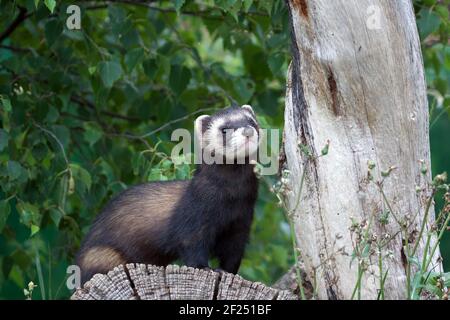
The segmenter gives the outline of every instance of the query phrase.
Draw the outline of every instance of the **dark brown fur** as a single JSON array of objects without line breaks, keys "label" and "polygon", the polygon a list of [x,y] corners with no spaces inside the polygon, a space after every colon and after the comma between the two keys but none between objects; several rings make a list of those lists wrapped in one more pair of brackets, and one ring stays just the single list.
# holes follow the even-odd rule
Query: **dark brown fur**
[{"label": "dark brown fur", "polygon": [[257,179],[250,164],[215,164],[209,165],[203,164],[198,167],[193,179],[184,181],[153,182],[134,186],[120,194],[108,204],[94,222],[79,251],[76,262],[81,269],[82,285],[96,273],[105,273],[121,263],[144,263],[164,266],[180,258],[186,265],[199,268],[207,268],[209,257],[214,256],[218,258],[221,269],[234,273],[238,271],[249,234],[258,187]]}]

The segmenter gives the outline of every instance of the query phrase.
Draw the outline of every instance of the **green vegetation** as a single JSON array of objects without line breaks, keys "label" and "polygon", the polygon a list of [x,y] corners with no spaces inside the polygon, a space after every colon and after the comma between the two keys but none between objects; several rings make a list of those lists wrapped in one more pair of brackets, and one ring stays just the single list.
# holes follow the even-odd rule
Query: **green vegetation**
[{"label": "green vegetation", "polygon": [[[70,294],[65,285],[66,270],[93,218],[110,198],[130,185],[152,180],[183,179],[190,177],[193,167],[175,164],[169,156],[173,144],[169,135],[176,128],[192,128],[195,117],[234,103],[253,105],[263,127],[282,129],[287,66],[290,60],[290,29],[287,9],[283,0],[258,0],[159,1],[148,4],[131,4],[127,1],[0,0],[0,299],[48,299],[67,298]],[[415,3],[430,96],[430,119],[433,173],[450,170],[450,63],[448,1],[421,0]],[[271,284],[294,263],[289,225],[276,196],[262,183],[250,242],[240,273],[243,277]],[[68,30],[66,7],[75,3],[81,7],[81,30]],[[441,250],[445,261],[450,261],[450,236],[443,237]],[[436,194],[437,209],[443,208],[442,194]],[[27,285],[32,280],[37,286]]]},{"label": "green vegetation", "polygon": [[[450,37],[449,0],[440,1],[434,0],[416,0],[414,3],[418,28],[421,39],[426,78],[429,96],[430,116],[430,141],[431,147],[432,173],[436,174],[450,171],[450,145],[449,141],[450,133],[450,41]],[[450,234],[447,232],[443,237],[441,244],[441,253],[444,260],[444,267],[448,272],[450,269]],[[437,214],[443,207],[444,203],[442,191],[435,197]]]}]

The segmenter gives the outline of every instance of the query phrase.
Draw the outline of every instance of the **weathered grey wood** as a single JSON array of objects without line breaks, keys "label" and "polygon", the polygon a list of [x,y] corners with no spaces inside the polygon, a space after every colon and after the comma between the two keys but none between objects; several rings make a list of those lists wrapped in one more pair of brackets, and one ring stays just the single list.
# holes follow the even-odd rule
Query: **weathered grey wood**
[{"label": "weathered grey wood", "polygon": [[239,300],[243,299],[254,300],[271,300],[275,298],[278,292],[276,289],[270,288],[260,283],[251,282],[242,278],[239,275],[235,275],[227,273],[223,273],[219,286],[219,289],[217,299],[220,300]]},{"label": "weathered grey wood", "polygon": [[84,285],[83,289],[77,289],[71,299],[78,300],[132,300],[136,299],[132,288],[125,271],[124,267],[120,265],[107,273],[106,275],[102,274],[97,274]]},{"label": "weathered grey wood", "polygon": [[163,267],[141,264],[127,264],[125,268],[121,265],[115,268],[106,275],[97,274],[81,288],[76,290],[70,299],[77,300],[176,300],[182,299],[199,300],[240,300],[244,299],[253,300],[293,300],[298,298],[287,290],[278,290],[268,287],[261,283],[250,282],[237,275],[226,273],[220,273],[183,266],[171,265]]},{"label": "weathered grey wood", "polygon": [[129,272],[130,277],[136,289],[138,296],[143,300],[170,300],[169,288],[166,283],[165,268],[151,265],[139,264],[127,264],[126,266]]},{"label": "weathered grey wood", "polygon": [[298,296],[291,293],[291,292],[284,290],[280,290],[276,298],[276,300],[298,300]]},{"label": "weathered grey wood", "polygon": [[[285,142],[286,168],[291,171],[290,181],[293,192],[287,195],[290,210],[297,208],[294,217],[297,240],[306,271],[311,280],[316,277],[318,297],[322,299],[350,299],[357,280],[358,260],[349,267],[353,249],[350,231],[351,217],[357,221],[373,221],[372,230],[379,239],[386,234],[397,235],[383,251],[391,250],[393,259],[384,259],[384,270],[389,270],[384,292],[387,299],[406,298],[406,272],[402,257],[402,238],[398,233],[399,227],[393,220],[384,228],[378,221],[379,214],[387,208],[381,194],[367,178],[368,160],[374,161],[378,172],[376,179],[380,179],[379,172],[393,166],[398,167],[384,183],[384,191],[399,219],[412,219],[408,232],[418,228],[424,217],[424,206],[420,195],[416,193],[415,186],[422,186],[431,178],[421,175],[419,159],[430,169],[430,150],[428,130],[428,110],[421,49],[411,0],[289,0],[293,29],[293,59],[288,72],[285,114]],[[376,263],[378,259],[372,258],[362,280],[361,299],[373,299],[377,297],[380,277]],[[312,162],[298,147],[299,143],[307,145],[314,156],[319,155],[327,140],[331,141],[330,153]],[[296,203],[301,177],[306,170],[306,178],[298,209]],[[424,238],[418,248],[419,261],[423,255]],[[431,268],[440,269],[437,252]],[[428,231],[434,216],[434,209],[429,214]]]},{"label": "weathered grey wood", "polygon": [[170,265],[166,267],[166,282],[169,289],[171,300],[183,300],[187,299],[198,300],[209,300],[213,299],[215,289],[218,279],[218,273],[211,271],[207,271],[184,266],[181,267],[176,265]]}]

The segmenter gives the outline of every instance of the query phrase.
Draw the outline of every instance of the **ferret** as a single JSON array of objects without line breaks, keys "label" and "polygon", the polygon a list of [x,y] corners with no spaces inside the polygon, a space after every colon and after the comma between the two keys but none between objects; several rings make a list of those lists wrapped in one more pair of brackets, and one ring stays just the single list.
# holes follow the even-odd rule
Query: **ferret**
[{"label": "ferret", "polygon": [[197,167],[192,179],[143,183],[129,188],[118,195],[108,203],[97,217],[82,243],[75,260],[81,271],[81,285],[97,273],[106,273],[120,264],[133,263],[141,263],[165,266],[179,259],[187,266],[198,268],[209,269],[209,257],[217,257],[219,264],[218,270],[237,274],[249,236],[258,189],[258,182],[254,170],[254,162],[248,160],[256,155],[260,138],[260,129],[254,112],[251,106],[245,105],[241,107],[231,107],[223,109],[211,116],[203,115],[196,118],[194,126],[195,136],[200,143],[202,152],[209,150],[211,155],[222,161],[211,163],[201,162]]}]

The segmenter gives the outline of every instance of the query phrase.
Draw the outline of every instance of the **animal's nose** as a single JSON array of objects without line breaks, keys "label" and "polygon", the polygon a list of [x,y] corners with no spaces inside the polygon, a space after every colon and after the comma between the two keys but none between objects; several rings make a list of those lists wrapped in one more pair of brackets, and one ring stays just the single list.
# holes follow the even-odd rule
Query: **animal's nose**
[{"label": "animal's nose", "polygon": [[252,137],[254,133],[254,130],[250,127],[246,127],[243,131],[243,135],[246,137]]}]

